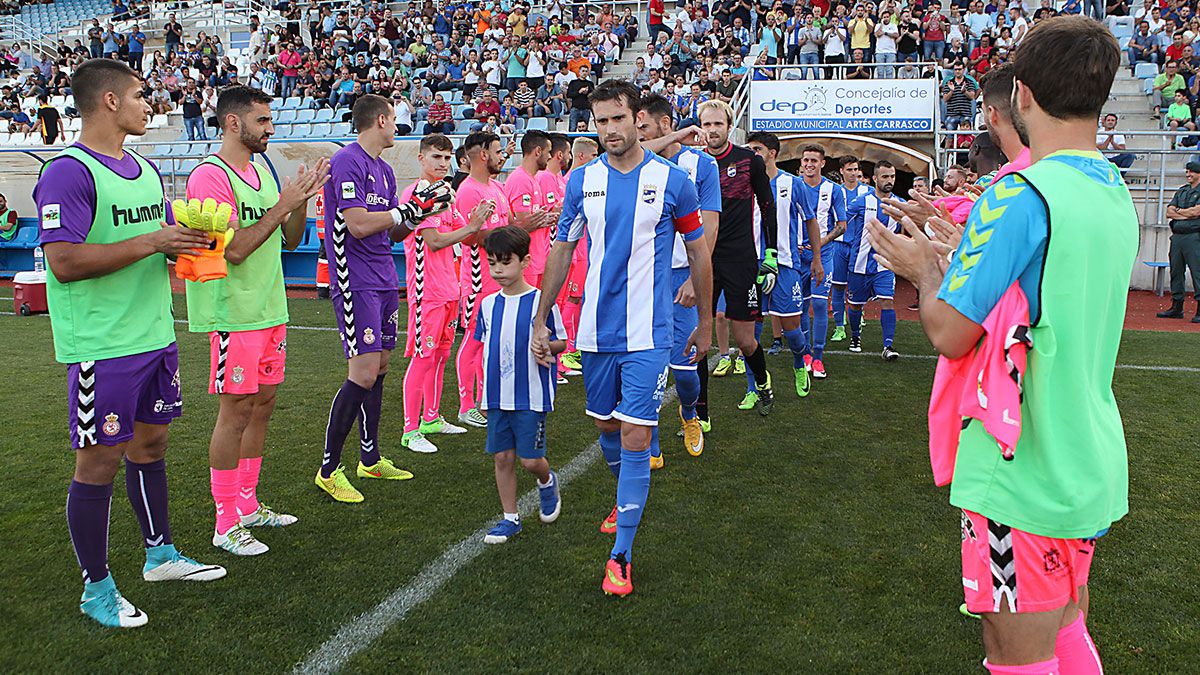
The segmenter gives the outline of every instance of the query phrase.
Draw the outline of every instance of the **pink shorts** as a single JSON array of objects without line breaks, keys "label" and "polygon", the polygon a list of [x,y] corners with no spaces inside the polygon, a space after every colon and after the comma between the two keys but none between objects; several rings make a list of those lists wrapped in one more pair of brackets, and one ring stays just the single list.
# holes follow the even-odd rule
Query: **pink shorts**
[{"label": "pink shorts", "polygon": [[[419,331],[416,326],[417,309],[413,302],[409,302],[407,337],[405,357],[413,357],[414,355],[427,356],[440,349],[452,349],[459,312],[459,302],[456,300],[443,303],[423,303],[420,312],[421,326]],[[418,343],[418,332],[421,336]]]},{"label": "pink shorts", "polygon": [[1033,613],[1059,609],[1078,599],[1078,587],[1086,585],[1095,547],[1095,539],[1064,539],[1039,536],[1004,525],[974,512],[962,510],[962,580],[967,608],[974,613],[998,612],[1005,605],[1011,613]]},{"label": "pink shorts", "polygon": [[260,385],[276,385],[284,381],[286,354],[286,325],[281,325],[255,330],[228,332],[215,331],[210,333],[210,380],[209,393],[242,395],[258,393]]}]

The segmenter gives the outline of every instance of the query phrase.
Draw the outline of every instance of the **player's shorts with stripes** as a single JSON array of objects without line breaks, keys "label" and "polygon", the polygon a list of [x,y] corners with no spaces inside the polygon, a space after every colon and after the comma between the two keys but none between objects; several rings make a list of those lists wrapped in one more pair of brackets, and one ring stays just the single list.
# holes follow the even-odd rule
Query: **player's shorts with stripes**
[{"label": "player's shorts with stripes", "polygon": [[778,270],[776,286],[771,295],[770,307],[768,311],[770,315],[783,317],[798,316],[802,313],[802,307],[806,292],[805,277],[799,270],[789,266],[781,265]]},{"label": "player's shorts with stripes", "polygon": [[1062,539],[1036,535],[1007,526],[974,512],[963,510],[961,519],[962,535],[962,581],[967,608],[973,613],[998,612],[1002,606],[1014,613],[1028,613],[1048,611],[1064,607],[1069,601],[1078,601],[1078,588],[1087,584],[1095,547],[1095,539]]},{"label": "player's shorts with stripes", "polygon": [[210,332],[210,371],[209,394],[257,394],[261,385],[278,385],[284,380],[286,357],[286,325],[282,325],[254,330],[226,332],[218,331]]},{"label": "player's shorts with stripes", "polygon": [[890,300],[894,298],[895,288],[895,277],[894,272],[887,270],[881,270],[875,273],[867,274],[850,273],[848,287],[848,298],[849,302],[856,305],[863,304],[875,299],[885,299]]},{"label": "player's shorts with stripes", "polygon": [[811,250],[805,250],[802,254],[798,271],[801,276],[801,280],[805,290],[805,299],[818,298],[828,299],[830,297],[833,275],[834,252],[833,246],[823,247],[821,253],[824,278],[819,280],[812,278],[811,268],[813,257]]},{"label": "player's shorts with stripes", "polygon": [[[684,348],[692,334],[698,326],[698,310],[696,306],[685,307],[677,303],[673,303],[673,342],[670,361],[670,368],[678,370],[696,370],[696,364],[691,362],[690,358],[695,351],[694,347],[684,354]],[[672,269],[672,298],[676,296],[683,285],[690,277],[690,268],[685,268]]]},{"label": "player's shorts with stripes", "polygon": [[614,419],[646,426],[657,426],[660,411],[666,391],[670,349],[663,348],[629,352],[582,352],[583,375],[586,398],[586,411],[589,416],[603,420]]},{"label": "player's shorts with stripes", "polygon": [[486,451],[491,454],[513,450],[520,459],[539,459],[546,456],[545,412],[524,410],[518,411],[488,409],[487,414],[487,428]]},{"label": "player's shorts with stripes", "polygon": [[177,345],[172,344],[158,350],[116,358],[70,364],[68,368],[68,425],[72,447],[77,449],[96,444],[111,446],[131,440],[135,422],[150,424],[166,424],[181,415],[182,407]]},{"label": "player's shorts with stripes", "polygon": [[[761,319],[763,311],[761,290],[757,282],[759,263],[752,258],[745,261],[714,261],[712,270],[713,278],[713,297],[724,296],[724,313],[728,319],[738,321],[756,321]],[[714,305],[714,312],[719,311]]]},{"label": "player's shorts with stripes", "polygon": [[838,285],[844,285],[848,283],[849,267],[850,245],[848,242],[835,240],[829,245],[833,250],[833,254],[832,283]]},{"label": "player's shorts with stripes", "polygon": [[349,358],[362,354],[396,349],[399,313],[399,294],[394,290],[339,291],[331,296],[338,328],[345,356]]},{"label": "player's shorts with stripes", "polygon": [[458,300],[441,303],[422,303],[419,309],[421,326],[419,332],[416,325],[418,312],[417,304],[410,299],[408,306],[408,317],[405,356],[410,358],[416,355],[427,356],[440,349],[452,349],[460,311]]}]

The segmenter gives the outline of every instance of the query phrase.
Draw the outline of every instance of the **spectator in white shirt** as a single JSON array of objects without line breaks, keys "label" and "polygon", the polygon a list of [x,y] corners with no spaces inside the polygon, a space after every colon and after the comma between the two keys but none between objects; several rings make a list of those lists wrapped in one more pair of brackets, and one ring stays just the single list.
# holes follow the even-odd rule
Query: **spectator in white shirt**
[{"label": "spectator in white shirt", "polygon": [[1128,169],[1133,163],[1136,157],[1133,153],[1126,152],[1126,140],[1124,135],[1115,131],[1118,120],[1117,114],[1109,113],[1102,118],[1102,126],[1097,130],[1096,142],[1097,148],[1108,160],[1121,169]]},{"label": "spectator in white shirt", "polygon": [[[896,53],[897,41],[899,37],[899,26],[892,21],[892,10],[884,9],[880,16],[880,21],[876,24],[874,32],[876,41],[874,60],[882,64],[895,64],[897,59]],[[877,69],[876,78],[891,79],[895,77],[895,65],[879,65]]]}]

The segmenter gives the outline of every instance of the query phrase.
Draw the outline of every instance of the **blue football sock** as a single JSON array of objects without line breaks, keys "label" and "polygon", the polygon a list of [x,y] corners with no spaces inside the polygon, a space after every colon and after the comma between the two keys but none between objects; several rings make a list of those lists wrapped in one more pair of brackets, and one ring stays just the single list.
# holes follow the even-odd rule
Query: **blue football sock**
[{"label": "blue football sock", "polygon": [[652,433],[650,449],[651,456],[656,457],[660,457],[662,453],[659,441],[659,430],[657,426],[652,428]]},{"label": "blue football sock", "polygon": [[811,326],[811,321],[809,315],[810,300],[806,299],[801,302],[800,329],[804,332],[807,345],[812,343]]},{"label": "blue football sock", "polygon": [[621,436],[619,431],[612,432],[601,432],[599,441],[601,449],[605,459],[610,469],[615,477],[620,478],[622,461],[621,450]]},{"label": "blue football sock", "polygon": [[846,286],[836,285],[832,287],[832,297],[831,301],[834,314],[835,326],[840,327],[844,327],[844,318],[846,307],[845,299],[846,293]]},{"label": "blue football sock", "polygon": [[[696,405],[700,392],[700,378],[697,370],[674,370],[677,391],[682,410],[682,417],[686,420],[694,419],[697,415]],[[698,368],[707,368],[706,363],[701,362]]]},{"label": "blue football sock", "polygon": [[812,336],[810,341],[814,359],[818,360],[822,359],[828,331],[828,299],[813,297],[812,301],[813,313]]},{"label": "blue football sock", "polygon": [[631,561],[631,550],[647,499],[650,486],[650,469],[648,452],[634,451],[621,448],[622,471],[618,480],[617,491],[617,530],[615,543],[611,553],[613,557],[623,554],[626,561]]},{"label": "blue football sock", "polygon": [[859,337],[861,333],[861,326],[863,315],[863,310],[850,307],[848,311],[851,333],[852,337]]},{"label": "blue football sock", "polygon": [[791,351],[793,356],[793,368],[799,368],[803,367],[803,356],[809,352],[809,347],[806,339],[803,330],[799,328],[784,331],[784,336]]},{"label": "blue football sock", "polygon": [[884,346],[888,347],[892,345],[895,333],[896,325],[896,313],[894,309],[881,309],[880,323],[882,331],[883,341]]}]

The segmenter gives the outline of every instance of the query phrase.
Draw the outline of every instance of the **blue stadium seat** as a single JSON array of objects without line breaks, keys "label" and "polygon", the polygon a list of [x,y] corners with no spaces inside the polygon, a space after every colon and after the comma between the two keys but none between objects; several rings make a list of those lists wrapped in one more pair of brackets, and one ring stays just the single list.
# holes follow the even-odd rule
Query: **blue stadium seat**
[{"label": "blue stadium seat", "polygon": [[334,111],[330,108],[322,108],[316,112],[315,122],[331,122],[334,118]]},{"label": "blue stadium seat", "polygon": [[282,139],[291,138],[293,134],[293,125],[289,124],[279,124],[275,126],[275,139]]},{"label": "blue stadium seat", "polygon": [[1158,67],[1152,63],[1139,63],[1135,66],[1134,73],[1134,77],[1141,79],[1155,78],[1159,74]]},{"label": "blue stadium seat", "polygon": [[275,120],[277,124],[281,123],[285,124],[293,122],[297,120],[297,111],[294,109],[286,108],[278,112]]},{"label": "blue stadium seat", "polygon": [[317,138],[326,138],[331,136],[332,132],[332,124],[326,122],[318,123],[313,125],[311,136]]},{"label": "blue stadium seat", "polygon": [[350,122],[340,122],[333,125],[332,135],[335,137],[348,137],[353,135],[352,126]]},{"label": "blue stadium seat", "polygon": [[316,110],[309,108],[302,108],[296,112],[296,122],[314,122],[317,112]]},{"label": "blue stadium seat", "polygon": [[547,131],[549,127],[547,118],[541,117],[535,117],[529,119],[526,123],[525,128],[528,130],[536,130]]},{"label": "blue stadium seat", "polygon": [[291,138],[306,138],[312,135],[312,125],[307,123],[292,124]]},{"label": "blue stadium seat", "polygon": [[301,105],[301,101],[300,97],[289,97],[284,101],[283,108],[285,110],[294,110],[298,109]]},{"label": "blue stadium seat", "polygon": [[470,133],[471,125],[475,124],[477,120],[471,119],[460,119],[455,122],[455,134],[465,134]]},{"label": "blue stadium seat", "polygon": [[310,96],[306,96],[302,98],[300,106],[301,109],[311,109],[315,107],[315,103],[314,99]]}]

